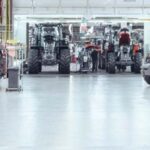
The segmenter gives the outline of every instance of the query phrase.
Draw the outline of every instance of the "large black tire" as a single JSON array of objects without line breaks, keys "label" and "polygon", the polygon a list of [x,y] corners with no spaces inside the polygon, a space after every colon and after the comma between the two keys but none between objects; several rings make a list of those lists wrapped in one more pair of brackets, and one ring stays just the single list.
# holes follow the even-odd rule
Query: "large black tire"
[{"label": "large black tire", "polygon": [[115,74],[115,64],[116,66],[115,58],[115,54],[113,52],[109,52],[111,53],[108,53],[107,58],[108,59],[107,62],[107,69],[108,73],[113,74]]},{"label": "large black tire", "polygon": [[142,53],[140,52],[139,52],[135,55],[134,64],[134,72],[137,73],[141,73],[142,57]]},{"label": "large black tire", "polygon": [[150,76],[144,76],[144,80],[149,84],[150,84]]},{"label": "large black tire", "polygon": [[99,58],[99,64],[98,68],[101,69],[102,69],[102,55],[100,53]]},{"label": "large black tire", "polygon": [[42,71],[42,64],[43,63],[39,62],[39,73],[43,72]]},{"label": "large black tire", "polygon": [[117,68],[120,73],[121,70],[121,65],[119,64],[117,64]]},{"label": "large black tire", "polygon": [[102,61],[101,68],[104,70],[106,67],[105,63],[105,59],[106,58],[102,57]]},{"label": "large black tire", "polygon": [[70,50],[68,49],[63,49],[65,50],[61,50],[59,64],[59,73],[62,74],[69,74],[70,72],[70,64],[71,60],[70,55]]},{"label": "large black tire", "polygon": [[121,67],[123,72],[125,72],[127,67],[125,66],[127,65],[122,65]]},{"label": "large black tire", "polygon": [[106,68],[105,63],[105,59],[103,55],[102,57],[102,53],[99,57],[100,57],[99,60],[99,69],[103,69],[104,70]]},{"label": "large black tire", "polygon": [[2,55],[0,52],[0,79],[1,79],[3,75],[3,71],[1,70],[3,70],[2,66],[3,68]]},{"label": "large black tire", "polygon": [[134,73],[134,64],[132,64],[131,67],[131,72]]},{"label": "large black tire", "polygon": [[37,49],[30,49],[29,54],[28,66],[29,74],[38,74],[40,70],[39,66],[39,62],[38,51]]}]

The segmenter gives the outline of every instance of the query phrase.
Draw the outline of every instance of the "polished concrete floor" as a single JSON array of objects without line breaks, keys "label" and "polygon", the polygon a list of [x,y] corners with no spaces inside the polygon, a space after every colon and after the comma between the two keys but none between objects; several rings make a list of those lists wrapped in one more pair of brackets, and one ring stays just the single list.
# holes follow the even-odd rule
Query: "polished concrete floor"
[{"label": "polished concrete floor", "polygon": [[15,92],[5,93],[6,80],[1,80],[0,83],[0,150],[150,150],[150,88],[143,80],[141,76],[128,73],[122,73],[114,75],[110,75],[101,73],[96,74],[73,74],[69,76],[54,74],[44,74],[33,76],[28,75],[24,77],[23,82],[24,91],[20,93]]}]

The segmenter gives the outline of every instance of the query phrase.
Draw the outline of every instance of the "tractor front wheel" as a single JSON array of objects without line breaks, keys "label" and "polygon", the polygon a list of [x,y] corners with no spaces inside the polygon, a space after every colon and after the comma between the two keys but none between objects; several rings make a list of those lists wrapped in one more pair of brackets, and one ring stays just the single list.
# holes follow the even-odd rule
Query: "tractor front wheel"
[{"label": "tractor front wheel", "polygon": [[38,50],[36,49],[30,49],[29,54],[28,66],[29,74],[38,74],[39,72],[39,63]]},{"label": "tractor front wheel", "polygon": [[143,53],[139,52],[135,55],[134,64],[134,72],[136,73],[140,73],[141,72],[142,58],[142,54]]},{"label": "tractor front wheel", "polygon": [[149,84],[150,84],[150,76],[144,76],[144,80]]},{"label": "tractor front wheel", "polygon": [[68,49],[63,49],[63,51],[62,49],[60,53],[59,68],[59,73],[62,74],[69,74],[70,72],[70,64],[71,60],[70,55],[70,50]]}]

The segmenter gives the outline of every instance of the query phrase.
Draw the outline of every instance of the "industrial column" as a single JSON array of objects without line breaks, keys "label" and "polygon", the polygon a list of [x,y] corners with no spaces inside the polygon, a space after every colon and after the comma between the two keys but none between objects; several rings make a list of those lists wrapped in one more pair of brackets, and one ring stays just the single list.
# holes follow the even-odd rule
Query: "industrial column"
[{"label": "industrial column", "polygon": [[3,14],[2,13],[3,5],[2,0],[0,0],[0,26],[2,24]]},{"label": "industrial column", "polygon": [[2,24],[3,16],[2,11],[3,13],[2,9],[3,11],[3,5],[2,0],[0,0],[0,42],[2,42],[2,36],[3,38],[2,29]]},{"label": "industrial column", "polygon": [[6,30],[5,39],[6,41],[11,39],[12,37],[12,0],[6,0]]},{"label": "industrial column", "polygon": [[146,21],[148,22],[144,22],[144,49],[145,57],[149,52],[150,54],[150,22]]}]

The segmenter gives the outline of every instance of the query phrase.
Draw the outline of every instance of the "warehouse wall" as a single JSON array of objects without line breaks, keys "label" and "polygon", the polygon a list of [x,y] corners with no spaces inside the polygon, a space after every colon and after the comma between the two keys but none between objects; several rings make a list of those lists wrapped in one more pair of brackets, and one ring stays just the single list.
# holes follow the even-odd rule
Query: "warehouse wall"
[{"label": "warehouse wall", "polygon": [[14,0],[14,14],[19,15],[24,15],[22,14],[29,15],[34,15],[39,14],[43,15],[47,14],[49,15],[53,14],[53,15],[57,14],[57,15],[61,14],[77,15],[75,14],[82,15],[127,15],[131,16],[132,15],[149,15],[150,13],[150,0],[107,0],[103,1],[97,0],[77,0],[73,1],[69,0],[54,0],[56,1],[50,0],[38,0],[34,1],[28,0],[23,0],[17,1],[19,0]]},{"label": "warehouse wall", "polygon": [[14,23],[14,39],[22,43],[26,44],[26,22],[21,21],[17,20],[15,20]]},{"label": "warehouse wall", "polygon": [[150,22],[145,22],[144,25],[144,41],[145,47],[144,45],[145,49],[144,47],[146,53],[149,52],[150,52]]}]

